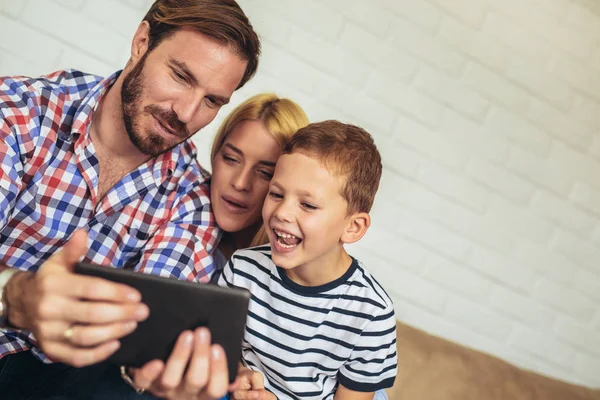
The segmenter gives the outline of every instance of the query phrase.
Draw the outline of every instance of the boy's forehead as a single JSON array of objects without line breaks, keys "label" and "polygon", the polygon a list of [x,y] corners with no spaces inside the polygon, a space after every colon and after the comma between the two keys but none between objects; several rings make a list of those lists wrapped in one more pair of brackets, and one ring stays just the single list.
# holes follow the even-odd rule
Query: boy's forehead
[{"label": "boy's forehead", "polygon": [[345,185],[347,177],[335,173],[318,155],[301,152],[292,152],[294,153],[285,154],[280,157],[277,163],[274,175],[273,180],[279,184],[316,193],[320,193],[332,191],[339,194],[342,186]]}]

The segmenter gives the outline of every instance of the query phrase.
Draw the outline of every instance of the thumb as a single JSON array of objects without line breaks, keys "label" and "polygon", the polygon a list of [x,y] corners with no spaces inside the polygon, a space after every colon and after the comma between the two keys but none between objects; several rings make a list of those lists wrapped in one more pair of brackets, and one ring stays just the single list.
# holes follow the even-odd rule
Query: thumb
[{"label": "thumb", "polygon": [[255,372],[251,374],[250,378],[251,384],[253,390],[264,389],[264,379],[262,373],[255,371]]},{"label": "thumb", "polygon": [[74,268],[74,266],[87,252],[87,240],[88,238],[87,231],[83,229],[80,229],[75,232],[62,249],[48,259],[47,263],[44,264],[48,266],[56,270],[60,269],[71,272]]}]

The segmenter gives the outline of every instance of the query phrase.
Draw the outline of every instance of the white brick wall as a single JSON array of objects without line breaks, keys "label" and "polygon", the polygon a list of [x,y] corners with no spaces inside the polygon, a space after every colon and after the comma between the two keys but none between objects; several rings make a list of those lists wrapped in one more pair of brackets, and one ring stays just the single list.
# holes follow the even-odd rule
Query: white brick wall
[{"label": "white brick wall", "polygon": [[[335,118],[365,126],[374,136],[382,152],[385,174],[373,212],[373,226],[362,242],[350,248],[375,273],[393,297],[399,319],[444,337],[497,355],[526,368],[574,382],[600,387],[600,82],[600,6],[597,0],[377,0],[240,0],[264,40],[264,54],[258,74],[208,128],[197,136],[203,164],[208,164],[209,145],[216,126],[231,108],[253,93],[270,90],[292,98],[304,106],[312,120]],[[37,75],[61,68],[74,67],[106,76],[127,61],[131,36],[151,1],[147,0],[0,0],[0,74]]]}]

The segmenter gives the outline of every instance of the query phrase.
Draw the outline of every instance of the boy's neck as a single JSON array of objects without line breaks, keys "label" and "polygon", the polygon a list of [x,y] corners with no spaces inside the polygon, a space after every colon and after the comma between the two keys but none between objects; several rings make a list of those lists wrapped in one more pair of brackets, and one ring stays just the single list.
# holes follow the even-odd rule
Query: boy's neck
[{"label": "boy's neck", "polygon": [[314,260],[285,271],[288,278],[298,285],[310,287],[319,286],[332,282],[341,277],[348,271],[352,263],[352,259],[341,244],[337,248],[326,254]]}]

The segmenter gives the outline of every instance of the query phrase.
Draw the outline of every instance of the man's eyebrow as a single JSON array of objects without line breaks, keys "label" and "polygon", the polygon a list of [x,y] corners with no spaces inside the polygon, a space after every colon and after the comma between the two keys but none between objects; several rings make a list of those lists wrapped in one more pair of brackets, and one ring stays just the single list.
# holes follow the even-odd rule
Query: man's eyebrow
[{"label": "man's eyebrow", "polygon": [[[244,155],[243,151],[232,144],[230,143],[226,143],[222,146],[228,148],[232,151],[243,157]],[[276,166],[276,162],[269,161],[265,160],[262,160],[257,163],[270,167],[274,167]]]},{"label": "man's eyebrow", "polygon": [[[178,69],[180,73],[184,75],[187,80],[194,86],[199,86],[199,82],[198,80],[188,67],[186,63],[176,60],[172,58],[169,58],[169,63]],[[222,105],[228,104],[231,98],[215,94],[208,95],[213,98]]]}]

